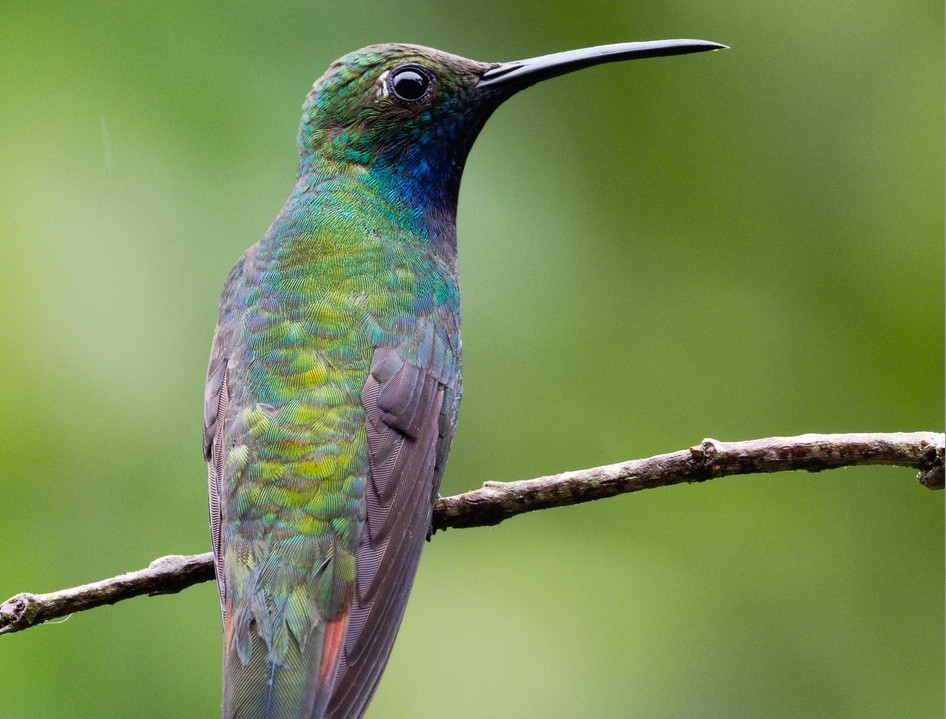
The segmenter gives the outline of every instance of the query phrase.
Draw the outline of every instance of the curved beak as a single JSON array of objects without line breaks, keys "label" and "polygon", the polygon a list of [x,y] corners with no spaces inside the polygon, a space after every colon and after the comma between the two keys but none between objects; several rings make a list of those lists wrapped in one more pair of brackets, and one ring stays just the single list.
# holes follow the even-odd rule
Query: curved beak
[{"label": "curved beak", "polygon": [[611,44],[551,54],[528,59],[497,64],[482,75],[478,87],[500,90],[507,96],[541,81],[588,67],[609,62],[728,49],[726,45],[703,40],[676,39],[670,40]]}]

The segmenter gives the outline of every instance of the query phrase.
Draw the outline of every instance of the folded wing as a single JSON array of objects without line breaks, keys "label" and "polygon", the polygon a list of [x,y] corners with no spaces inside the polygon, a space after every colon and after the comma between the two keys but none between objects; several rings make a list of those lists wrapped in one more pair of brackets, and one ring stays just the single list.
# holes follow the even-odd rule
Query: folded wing
[{"label": "folded wing", "polygon": [[330,719],[356,719],[362,716],[384,669],[401,622],[422,549],[430,527],[433,495],[440,476],[446,388],[425,370],[406,363],[394,349],[378,347],[374,354],[370,372],[362,393],[370,455],[370,478],[366,494],[367,521],[356,552],[357,576],[349,622],[326,715]]}]

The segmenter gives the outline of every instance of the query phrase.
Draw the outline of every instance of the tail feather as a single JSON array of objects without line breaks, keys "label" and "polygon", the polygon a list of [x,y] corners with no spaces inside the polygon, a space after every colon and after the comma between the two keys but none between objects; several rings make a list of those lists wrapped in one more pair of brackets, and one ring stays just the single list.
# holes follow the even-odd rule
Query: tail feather
[{"label": "tail feather", "polygon": [[338,618],[327,622],[324,631],[320,661],[315,683],[310,689],[307,704],[308,713],[301,715],[307,719],[322,719],[325,713],[338,667],[349,619],[347,612]]},{"label": "tail feather", "polygon": [[322,637],[326,629],[322,624],[302,647],[292,633],[287,637],[288,645],[280,662],[275,662],[264,641],[252,626],[250,633],[249,661],[244,664],[236,651],[225,652],[222,719],[320,719],[322,712],[312,713],[318,706],[326,704],[328,692],[320,690],[317,669],[322,664]]}]

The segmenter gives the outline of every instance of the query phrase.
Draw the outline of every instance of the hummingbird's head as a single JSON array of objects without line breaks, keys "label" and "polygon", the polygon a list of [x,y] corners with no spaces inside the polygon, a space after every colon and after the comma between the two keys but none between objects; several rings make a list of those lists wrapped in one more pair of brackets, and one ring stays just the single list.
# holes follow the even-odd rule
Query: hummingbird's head
[{"label": "hummingbird's head", "polygon": [[299,135],[301,173],[359,166],[406,197],[454,207],[464,164],[474,140],[493,111],[516,92],[537,82],[589,66],[618,60],[715,50],[725,46],[700,40],[672,40],[600,46],[506,63],[482,63],[417,45],[391,44],[369,46],[340,58],[316,81],[305,101]]},{"label": "hummingbird's head", "polygon": [[303,163],[310,154],[330,164],[363,166],[374,173],[388,174],[410,193],[422,184],[429,190],[458,183],[463,164],[472,143],[494,107],[479,87],[482,77],[494,64],[481,63],[420,46],[401,44],[387,44],[366,47],[340,58],[316,81],[304,104],[299,136],[300,150]]}]

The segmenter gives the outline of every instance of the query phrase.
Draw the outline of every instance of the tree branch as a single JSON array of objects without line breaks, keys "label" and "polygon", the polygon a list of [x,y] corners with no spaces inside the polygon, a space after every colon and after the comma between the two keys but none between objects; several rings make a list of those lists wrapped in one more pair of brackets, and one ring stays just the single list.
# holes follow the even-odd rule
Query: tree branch
[{"label": "tree branch", "polygon": [[[518,514],[555,507],[577,504],[651,488],[741,474],[764,473],[801,469],[814,472],[848,466],[885,465],[917,468],[919,483],[931,489],[944,488],[944,434],[924,432],[913,433],[808,435],[787,438],[777,437],[729,443],[708,439],[688,449],[643,459],[516,482],[486,482],[482,488],[436,501],[433,514],[433,530],[494,525]],[[0,605],[0,634],[19,631],[52,619],[137,596],[176,593],[189,586],[215,578],[211,553],[184,556],[172,555],[156,559],[146,568],[89,584],[45,594],[18,594]]]}]

